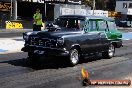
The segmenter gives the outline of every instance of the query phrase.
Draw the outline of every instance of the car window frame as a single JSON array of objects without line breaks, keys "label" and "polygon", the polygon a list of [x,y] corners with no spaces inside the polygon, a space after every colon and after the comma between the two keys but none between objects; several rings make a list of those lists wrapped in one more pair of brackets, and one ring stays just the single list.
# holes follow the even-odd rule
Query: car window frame
[{"label": "car window frame", "polygon": [[96,28],[94,28],[96,29],[91,31],[90,29],[90,27],[89,25],[89,29],[90,32],[94,31],[98,31],[98,29],[97,20],[95,19],[89,19],[89,24],[90,25],[90,21],[95,21]]},{"label": "car window frame", "polygon": [[[98,31],[109,31],[108,29],[108,25],[106,20],[99,20],[97,21],[98,27]],[[106,28],[101,30],[100,30],[101,28],[100,29],[99,21],[104,21],[106,25]]]},{"label": "car window frame", "polygon": [[115,29],[110,29],[108,22],[113,22],[115,25],[116,27],[115,21],[107,21],[108,30],[110,30],[108,31],[112,30],[116,31],[117,29],[117,27],[113,28]]},{"label": "car window frame", "polygon": [[[87,19],[85,19],[85,23],[83,29],[82,29],[85,33],[89,32],[89,20]],[[87,28],[86,29],[86,27],[87,27]]]}]

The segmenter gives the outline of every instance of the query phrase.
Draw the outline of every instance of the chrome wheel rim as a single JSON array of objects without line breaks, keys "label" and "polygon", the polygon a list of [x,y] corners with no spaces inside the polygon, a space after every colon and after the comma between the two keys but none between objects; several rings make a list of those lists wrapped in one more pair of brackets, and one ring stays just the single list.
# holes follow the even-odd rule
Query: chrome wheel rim
[{"label": "chrome wheel rim", "polygon": [[78,51],[75,49],[71,51],[70,59],[72,64],[77,64],[79,60],[79,58]]},{"label": "chrome wheel rim", "polygon": [[114,54],[115,49],[113,45],[111,44],[109,48],[109,55],[111,58]]}]

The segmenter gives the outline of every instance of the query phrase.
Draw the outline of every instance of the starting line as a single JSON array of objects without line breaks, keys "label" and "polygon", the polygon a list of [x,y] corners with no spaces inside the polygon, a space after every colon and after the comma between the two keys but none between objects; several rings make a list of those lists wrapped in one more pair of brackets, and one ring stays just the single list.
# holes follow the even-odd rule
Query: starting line
[{"label": "starting line", "polygon": [[0,54],[4,54],[5,52],[5,54],[9,52],[11,53],[12,52],[20,52],[22,47],[24,46],[24,41],[22,41],[11,39],[6,38],[8,39],[6,39],[2,38],[4,39],[0,39]]}]

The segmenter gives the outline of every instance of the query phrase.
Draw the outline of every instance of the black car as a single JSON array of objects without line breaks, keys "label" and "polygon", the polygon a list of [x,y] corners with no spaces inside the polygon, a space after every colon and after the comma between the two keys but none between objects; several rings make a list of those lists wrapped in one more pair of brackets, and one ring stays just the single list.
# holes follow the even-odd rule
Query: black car
[{"label": "black car", "polygon": [[[38,56],[63,56],[67,57],[68,60],[71,65],[76,65],[82,58],[80,57],[84,57],[91,54],[98,53],[102,53],[102,57],[103,56],[106,58],[110,58],[114,56],[115,50],[115,46],[112,41],[111,39],[108,39],[107,34],[103,31],[92,31],[90,32],[85,28],[89,27],[88,22],[86,22],[86,19],[90,19],[91,17],[91,16],[83,16],[77,15],[71,16],[73,15],[69,15],[65,16],[61,16],[56,20],[54,24],[49,24],[47,27],[44,31],[40,31],[24,33],[23,36],[25,43],[24,48],[23,46],[22,51],[27,52],[30,59],[30,60],[34,61],[32,60],[38,59]],[[92,19],[93,17],[95,19],[99,18],[100,20],[100,17],[92,16]],[[91,27],[94,28],[95,24]]]}]

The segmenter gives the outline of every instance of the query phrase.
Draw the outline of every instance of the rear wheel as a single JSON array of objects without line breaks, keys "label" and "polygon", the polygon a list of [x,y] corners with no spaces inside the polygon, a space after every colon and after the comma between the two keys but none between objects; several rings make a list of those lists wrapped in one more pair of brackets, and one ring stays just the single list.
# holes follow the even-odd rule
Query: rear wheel
[{"label": "rear wheel", "polygon": [[69,60],[71,65],[74,66],[77,64],[78,64],[79,60],[79,55],[80,57],[79,52],[77,49],[71,49],[70,54]]},{"label": "rear wheel", "polygon": [[105,58],[112,58],[114,56],[115,52],[115,48],[113,44],[110,44],[108,51],[102,53],[102,56]]}]

